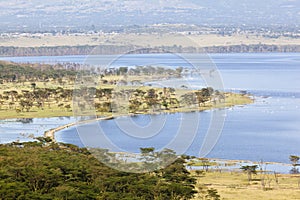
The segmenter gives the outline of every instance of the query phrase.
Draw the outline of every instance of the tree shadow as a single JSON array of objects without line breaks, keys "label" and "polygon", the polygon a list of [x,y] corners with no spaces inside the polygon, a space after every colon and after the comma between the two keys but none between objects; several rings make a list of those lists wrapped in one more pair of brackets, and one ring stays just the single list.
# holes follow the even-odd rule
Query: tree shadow
[{"label": "tree shadow", "polygon": [[294,167],[290,170],[290,174],[300,174],[299,169],[299,168]]}]

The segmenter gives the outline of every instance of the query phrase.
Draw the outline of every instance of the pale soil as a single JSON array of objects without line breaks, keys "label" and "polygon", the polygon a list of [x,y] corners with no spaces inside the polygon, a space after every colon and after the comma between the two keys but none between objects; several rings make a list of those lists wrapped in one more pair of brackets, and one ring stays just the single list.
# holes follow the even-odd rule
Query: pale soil
[{"label": "pale soil", "polygon": [[67,36],[68,35],[48,36],[38,36],[32,37],[28,36],[4,37],[0,37],[0,46],[29,47],[40,47],[45,46],[49,47],[58,46],[68,46],[91,45],[134,45],[146,47],[165,46],[171,46],[175,45],[185,47],[189,46],[196,47],[222,46],[237,45],[246,44],[244,45],[256,44],[279,45],[300,45],[300,39],[294,39],[286,37],[275,39],[252,35],[235,35],[231,36],[209,35],[189,35],[177,34],[112,34],[76,35],[78,36],[73,35]]}]

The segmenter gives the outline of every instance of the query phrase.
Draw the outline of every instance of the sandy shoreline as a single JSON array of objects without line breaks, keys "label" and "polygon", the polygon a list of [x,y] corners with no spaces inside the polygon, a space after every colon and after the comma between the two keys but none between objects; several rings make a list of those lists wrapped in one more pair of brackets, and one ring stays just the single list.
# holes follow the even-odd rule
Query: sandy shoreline
[{"label": "sandy shoreline", "polygon": [[88,120],[77,122],[70,123],[65,125],[60,126],[56,128],[52,129],[49,130],[44,132],[44,137],[48,137],[51,138],[52,141],[56,142],[55,137],[55,133],[64,129],[74,126],[82,124],[85,124],[94,122],[102,120],[109,120],[115,118],[111,116],[108,117],[98,118],[96,119]]}]

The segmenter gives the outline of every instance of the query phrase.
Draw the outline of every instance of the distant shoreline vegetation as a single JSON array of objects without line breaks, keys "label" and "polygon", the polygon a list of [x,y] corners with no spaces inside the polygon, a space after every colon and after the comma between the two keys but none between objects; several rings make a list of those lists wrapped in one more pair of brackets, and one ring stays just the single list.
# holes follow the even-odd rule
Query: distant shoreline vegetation
[{"label": "distant shoreline vegetation", "polygon": [[[136,49],[135,54],[160,53],[266,53],[270,52],[283,53],[293,53],[300,52],[300,45],[277,45],[255,44],[247,45],[241,44],[243,45],[212,46],[204,47],[193,47],[195,46],[184,47],[175,45],[171,46],[159,46],[151,48],[146,48],[142,46],[126,45],[122,46],[118,45],[107,45],[95,46],[91,45],[73,46],[61,46],[29,47],[0,46],[0,56],[12,56],[16,57],[23,56],[50,56],[73,55],[111,55],[128,53],[134,49]],[[94,51],[95,47],[97,47],[97,51]]]}]

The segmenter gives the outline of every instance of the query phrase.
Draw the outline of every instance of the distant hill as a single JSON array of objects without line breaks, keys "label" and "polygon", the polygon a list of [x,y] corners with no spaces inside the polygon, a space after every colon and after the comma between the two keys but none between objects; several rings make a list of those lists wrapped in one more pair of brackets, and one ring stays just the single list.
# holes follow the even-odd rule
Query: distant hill
[{"label": "distant hill", "polygon": [[43,1],[35,0],[12,0],[10,1],[1,1],[0,10],[0,30],[5,31],[12,31],[17,30],[28,31],[32,30],[41,31],[45,30],[78,29],[87,30],[116,27],[120,25],[143,25],[159,23],[175,23],[217,25],[215,24],[230,25],[246,25],[267,26],[273,24],[295,27],[300,23],[300,1],[296,0],[263,0],[194,0],[126,0],[122,1],[116,0],[99,0],[95,1],[89,0],[67,0],[53,1],[47,0]]}]

